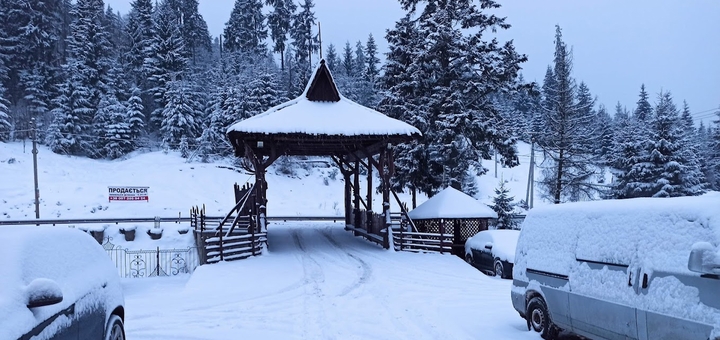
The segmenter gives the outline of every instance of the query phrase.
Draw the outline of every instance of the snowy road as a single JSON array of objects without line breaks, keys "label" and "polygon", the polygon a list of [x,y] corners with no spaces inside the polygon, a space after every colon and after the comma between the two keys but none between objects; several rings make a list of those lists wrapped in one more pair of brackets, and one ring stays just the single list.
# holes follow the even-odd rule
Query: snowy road
[{"label": "snowy road", "polygon": [[199,267],[191,277],[159,278],[125,280],[127,334],[129,339],[227,339],[249,338],[282,339],[541,339],[538,335],[527,331],[525,323],[512,308],[510,300],[510,281],[487,277],[453,255],[421,254],[388,251],[345,232],[340,224],[324,223],[271,224],[268,235],[269,253],[247,260]]}]

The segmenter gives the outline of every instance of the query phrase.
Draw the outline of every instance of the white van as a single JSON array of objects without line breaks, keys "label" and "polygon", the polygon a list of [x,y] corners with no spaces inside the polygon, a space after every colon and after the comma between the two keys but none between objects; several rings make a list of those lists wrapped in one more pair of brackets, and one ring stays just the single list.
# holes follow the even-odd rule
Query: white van
[{"label": "white van", "polygon": [[572,203],[535,208],[527,214],[517,245],[511,294],[514,307],[528,323],[528,328],[537,331],[546,339],[554,338],[561,329],[594,339],[684,339],[719,340],[720,333],[720,193],[710,193],[699,197],[667,198],[649,198]]}]

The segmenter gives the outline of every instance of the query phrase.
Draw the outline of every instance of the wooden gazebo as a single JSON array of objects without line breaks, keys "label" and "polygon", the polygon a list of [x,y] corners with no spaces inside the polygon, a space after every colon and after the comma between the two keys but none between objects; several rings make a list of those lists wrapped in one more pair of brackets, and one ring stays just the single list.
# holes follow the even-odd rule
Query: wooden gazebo
[{"label": "wooden gazebo", "polygon": [[[340,94],[325,61],[321,60],[303,94],[299,97],[277,106],[261,114],[236,123],[227,129],[227,137],[234,148],[235,155],[247,159],[255,176],[254,192],[256,206],[251,212],[260,222],[255,226],[259,229],[266,227],[264,216],[267,203],[265,174],[268,167],[281,156],[330,156],[340,168],[345,180],[345,213],[346,225],[369,230],[378,228],[370,224],[378,219],[372,217],[373,167],[379,172],[383,197],[383,217],[389,222],[390,192],[390,178],[394,167],[389,147],[394,144],[407,141],[420,135],[420,131],[413,126],[348,100]],[[367,191],[364,199],[359,184],[361,166],[367,168]]]},{"label": "wooden gazebo", "polygon": [[408,213],[420,233],[453,234],[453,253],[464,258],[464,244],[467,239],[480,231],[488,229],[489,220],[498,218],[497,213],[488,206],[468,195],[452,187],[448,187]]}]

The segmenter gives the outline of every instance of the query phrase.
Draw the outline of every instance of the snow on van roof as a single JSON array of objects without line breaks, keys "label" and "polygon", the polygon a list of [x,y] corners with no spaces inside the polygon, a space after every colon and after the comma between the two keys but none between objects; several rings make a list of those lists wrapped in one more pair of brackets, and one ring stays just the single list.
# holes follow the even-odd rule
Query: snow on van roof
[{"label": "snow on van roof", "polygon": [[[666,198],[645,198],[572,203],[534,208],[529,211],[523,224],[517,246],[515,267],[513,273],[516,279],[527,280],[526,271],[531,269],[568,276],[573,292],[602,299],[613,301],[671,315],[682,315],[687,318],[720,326],[720,314],[717,310],[700,303],[698,290],[685,285],[673,275],[701,276],[687,269],[690,252],[700,242],[708,242],[717,250],[720,245],[720,193],[714,192],[696,197]],[[628,288],[628,281],[638,280],[645,275],[650,279],[650,294],[663,295],[662,299],[642,298],[643,294],[636,294],[632,287]],[[587,261],[618,265],[597,269],[590,268]],[[653,277],[654,272],[670,273]],[[571,289],[567,285],[561,289]]]},{"label": "snow on van roof", "polygon": [[412,219],[428,219],[451,218],[497,218],[497,213],[489,207],[470,196],[452,187],[448,187],[408,213],[408,216]]}]

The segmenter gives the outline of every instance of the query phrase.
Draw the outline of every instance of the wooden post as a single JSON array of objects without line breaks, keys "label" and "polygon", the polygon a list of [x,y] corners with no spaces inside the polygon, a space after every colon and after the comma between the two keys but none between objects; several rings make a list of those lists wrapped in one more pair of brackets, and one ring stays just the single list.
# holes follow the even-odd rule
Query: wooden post
[{"label": "wooden post", "polygon": [[372,200],[373,184],[373,174],[371,162],[372,160],[368,156],[367,169],[368,172],[367,177],[367,213],[366,211],[367,219],[366,228],[368,232],[374,231],[373,224],[374,219],[373,218]]},{"label": "wooden post", "polygon": [[388,241],[386,248],[387,249],[393,248],[392,229],[390,213],[390,176],[389,153],[387,148],[383,148],[380,154],[381,176],[382,182],[383,204],[383,209],[384,227],[386,228]]},{"label": "wooden post", "polygon": [[352,224],[351,214],[352,206],[352,197],[351,186],[350,179],[351,181],[351,176],[349,171],[343,171],[344,181],[345,186],[344,191],[345,195],[345,221],[346,227]]},{"label": "wooden post", "polygon": [[444,221],[442,218],[440,221],[439,230],[440,238],[439,236],[440,246],[440,253],[443,254],[443,245],[445,228],[444,225]]},{"label": "wooden post", "polygon": [[354,196],[354,227],[357,228],[361,228],[360,204],[360,196],[359,169],[360,167],[359,160],[356,160],[354,169],[354,188],[353,192]]},{"label": "wooden post", "polygon": [[221,229],[219,236],[219,243],[220,261],[224,261],[223,246],[223,233]]}]

